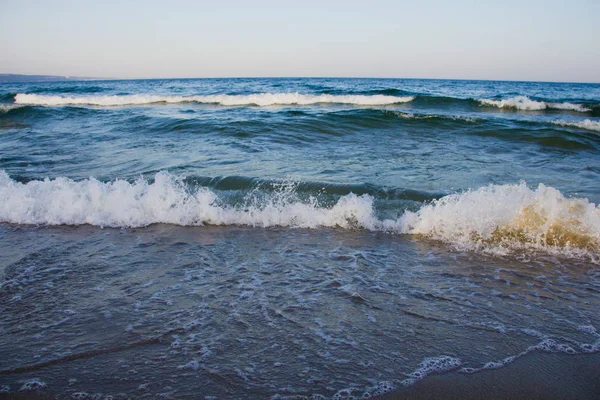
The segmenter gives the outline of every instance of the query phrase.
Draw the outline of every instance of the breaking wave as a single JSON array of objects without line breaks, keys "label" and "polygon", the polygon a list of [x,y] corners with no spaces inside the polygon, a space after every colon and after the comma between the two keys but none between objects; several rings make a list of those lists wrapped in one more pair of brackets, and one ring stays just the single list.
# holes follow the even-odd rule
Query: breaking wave
[{"label": "breaking wave", "polygon": [[403,97],[383,95],[331,95],[327,94],[317,95],[308,95],[296,93],[265,93],[246,95],[229,95],[181,96],[139,95],[89,96],[81,96],[75,97],[26,94],[20,93],[15,96],[15,102],[21,104],[51,106],[76,105],[111,106],[140,105],[163,103],[183,103],[190,102],[208,104],[217,104],[227,106],[245,106],[249,105],[260,106],[285,105],[309,105],[327,103],[361,105],[385,105],[410,102],[415,98],[407,95]]},{"label": "breaking wave", "polygon": [[477,99],[481,104],[487,106],[492,106],[500,108],[511,108],[528,111],[537,111],[549,109],[564,110],[580,112],[587,112],[592,111],[588,108],[586,108],[579,104],[569,103],[568,102],[560,103],[540,101],[533,100],[525,96],[517,96],[510,98],[501,100],[483,99]]},{"label": "breaking wave", "polygon": [[505,254],[515,249],[536,249],[545,250],[558,254],[586,252],[596,258],[600,249],[600,208],[586,199],[578,198],[565,198],[557,189],[540,184],[535,190],[530,188],[524,183],[517,185],[491,185],[463,193],[449,195],[424,206],[416,212],[406,212],[402,219],[401,232],[420,235],[450,243],[461,249],[474,250],[481,250],[498,254]]},{"label": "breaking wave", "polygon": [[7,113],[15,109],[20,108],[25,106],[26,105],[10,104],[0,104],[0,113]]},{"label": "breaking wave", "polygon": [[93,178],[77,181],[62,177],[53,180],[31,181],[25,184],[14,181],[4,172],[0,172],[0,221],[21,224],[70,225],[87,224],[108,227],[141,227],[156,223],[167,223],[181,225],[244,225],[264,227],[285,226],[304,228],[333,227],[349,228],[354,226],[375,229],[377,224],[373,210],[373,198],[368,195],[359,196],[352,194],[345,195],[331,208],[320,207],[317,200],[312,197],[306,202],[299,201],[292,185],[286,185],[266,198],[255,196],[250,192],[244,205],[240,206],[226,205],[210,188],[200,187],[195,190],[188,189],[181,179],[164,172],[157,173],[152,183],[140,178],[133,183],[122,180],[104,183]]},{"label": "breaking wave", "polygon": [[572,121],[556,120],[551,123],[561,126],[566,127],[570,126],[593,131],[600,132],[600,121],[595,121],[588,119],[581,121]]},{"label": "breaking wave", "polygon": [[72,225],[88,224],[105,227],[141,227],[157,223],[198,226],[205,225],[242,225],[258,227],[329,228],[359,229],[416,235],[446,242],[461,250],[475,250],[497,254],[506,254],[518,249],[536,249],[568,256],[588,255],[596,261],[600,247],[600,209],[585,198],[566,198],[556,189],[541,184],[533,190],[524,183],[516,185],[492,185],[466,192],[449,195],[425,204],[417,212],[405,211],[399,219],[379,219],[376,214],[374,197],[367,194],[359,195],[351,193],[341,196],[333,205],[323,206],[314,195],[300,201],[293,184],[284,185],[277,191],[261,195],[249,190],[243,203],[235,205],[228,204],[207,186],[191,189],[181,179],[166,172],[157,173],[151,183],[141,178],[132,183],[122,180],[104,183],[93,178],[77,181],[62,177],[22,183],[12,180],[3,170],[0,174],[0,221],[17,224]]}]

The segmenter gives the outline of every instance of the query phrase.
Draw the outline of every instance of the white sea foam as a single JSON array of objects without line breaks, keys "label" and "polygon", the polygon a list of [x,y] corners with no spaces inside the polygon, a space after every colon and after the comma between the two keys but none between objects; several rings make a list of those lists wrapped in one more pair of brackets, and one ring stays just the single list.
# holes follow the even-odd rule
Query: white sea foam
[{"label": "white sea foam", "polygon": [[188,191],[180,180],[165,172],[156,174],[153,184],[140,179],[132,184],[122,180],[104,183],[92,178],[77,182],[64,177],[53,180],[33,181],[23,184],[13,181],[3,170],[0,174],[0,221],[21,224],[74,225],[86,224],[110,227],[140,227],[155,223],[168,223],[182,225],[246,225],[263,227],[276,226],[285,226],[306,228],[325,227],[339,227],[344,228],[359,227],[374,229],[377,222],[374,216],[371,197],[351,194],[343,197],[331,208],[320,207],[316,201],[305,203],[296,200],[291,190],[282,190],[262,203],[258,200],[251,201],[246,207],[232,207],[221,204],[216,194],[207,188],[201,188],[193,192]]},{"label": "white sea foam", "polygon": [[600,121],[595,121],[588,119],[581,121],[570,121],[560,120],[552,121],[552,123],[561,126],[565,127],[570,126],[588,130],[600,132]]},{"label": "white sea foam", "polygon": [[278,191],[265,196],[248,195],[244,205],[232,206],[223,203],[216,193],[205,187],[191,190],[178,178],[164,171],[156,174],[152,183],[139,179],[132,183],[121,180],[104,183],[93,178],[77,181],[62,177],[53,180],[31,181],[25,184],[14,181],[4,172],[0,170],[0,221],[19,224],[68,225],[87,224],[106,227],[141,227],[156,223],[165,223],[181,225],[243,225],[259,227],[279,226],[297,228],[332,227],[346,229],[364,229],[422,236],[446,242],[461,250],[475,250],[503,254],[515,249],[539,249],[571,256],[591,255],[593,259],[597,258],[600,247],[600,209],[586,199],[564,197],[558,190],[540,184],[535,190],[523,183],[516,185],[491,185],[467,192],[450,195],[425,205],[416,212],[407,211],[397,220],[383,220],[376,217],[373,198],[368,195],[349,194],[341,197],[333,206],[324,207],[314,198],[304,201],[299,200],[292,185],[284,186]]},{"label": "white sea foam", "polygon": [[70,97],[28,94],[16,94],[15,103],[22,104],[52,106],[75,105],[111,106],[142,105],[160,103],[181,103],[190,102],[210,104],[217,104],[227,106],[240,106],[251,105],[260,106],[283,105],[310,105],[324,103],[330,103],[360,105],[387,105],[412,101],[414,97],[407,96],[405,97],[378,95],[311,95],[295,93],[265,93],[246,95],[228,95],[178,96],[142,95],[98,96],[86,96]]},{"label": "white sea foam", "polygon": [[481,104],[501,108],[514,108],[519,110],[534,111],[549,109],[554,109],[567,110],[579,112],[587,112],[591,110],[579,104],[570,103],[566,102],[564,103],[546,102],[533,100],[525,96],[517,96],[510,98],[501,100],[481,99],[478,100]]},{"label": "white sea foam", "polygon": [[570,103],[567,102],[563,103],[558,103],[551,102],[547,103],[547,108],[552,109],[567,110],[579,112],[588,112],[592,110],[590,109],[585,107],[580,104]]},{"label": "white sea foam", "polygon": [[515,248],[536,248],[565,253],[565,250],[576,252],[583,250],[597,254],[600,244],[600,208],[586,199],[576,198],[565,198],[558,190],[541,184],[535,189],[530,188],[524,183],[517,185],[491,185],[475,190],[447,196],[426,205],[416,212],[406,212],[400,220],[398,230],[404,233],[416,234],[451,243],[460,248],[467,249],[478,249],[502,253]]},{"label": "white sea foam", "polygon": [[37,378],[33,378],[25,381],[20,381],[24,383],[23,384],[19,390],[20,391],[27,391],[40,390],[47,387],[46,383]]},{"label": "white sea foam", "polygon": [[417,381],[422,379],[433,373],[441,373],[451,371],[458,368],[462,365],[462,361],[458,358],[444,355],[444,356],[425,358],[418,368],[410,374],[408,379],[401,381],[400,384],[405,387],[411,386]]}]

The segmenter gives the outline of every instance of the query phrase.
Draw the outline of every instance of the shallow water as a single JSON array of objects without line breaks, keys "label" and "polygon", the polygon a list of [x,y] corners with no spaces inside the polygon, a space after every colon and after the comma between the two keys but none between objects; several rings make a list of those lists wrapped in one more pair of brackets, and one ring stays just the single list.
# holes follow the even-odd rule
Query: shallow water
[{"label": "shallow water", "polygon": [[[432,372],[420,364],[434,358],[429,367],[437,372],[463,368],[465,373],[525,352],[558,351],[576,354],[597,352],[600,347],[598,308],[600,304],[600,272],[585,262],[546,257],[530,260],[494,257],[453,251],[437,243],[386,234],[361,231],[269,229],[156,225],[140,230],[56,227],[40,228],[8,225],[2,228],[2,253],[6,261],[2,294],[2,381],[16,391],[34,377],[47,384],[47,391],[65,396],[75,392],[118,396],[153,397],[164,392],[175,399],[209,394],[221,398],[286,396],[294,394],[331,396],[343,389],[353,389],[356,396],[404,386]],[[22,368],[12,375],[10,368]]]},{"label": "shallow water", "polygon": [[468,376],[483,369],[500,368],[539,351],[584,355],[599,352],[600,260],[600,190],[599,85],[452,81],[317,79],[234,79],[220,80],[108,81],[0,85],[0,299],[0,390],[11,394],[35,391],[60,397],[279,398],[298,395],[330,398],[367,397],[411,385],[430,374],[452,371]]}]

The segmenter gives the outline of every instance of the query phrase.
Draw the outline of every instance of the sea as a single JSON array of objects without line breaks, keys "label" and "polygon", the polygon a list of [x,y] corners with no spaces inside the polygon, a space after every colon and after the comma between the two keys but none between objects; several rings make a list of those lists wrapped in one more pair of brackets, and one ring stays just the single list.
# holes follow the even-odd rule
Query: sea
[{"label": "sea", "polygon": [[399,393],[433,376],[453,373],[473,377],[544,353],[584,360],[600,350],[600,84],[408,79],[238,78],[210,79],[102,80],[0,83],[0,395],[87,399],[367,399],[391,392]]}]

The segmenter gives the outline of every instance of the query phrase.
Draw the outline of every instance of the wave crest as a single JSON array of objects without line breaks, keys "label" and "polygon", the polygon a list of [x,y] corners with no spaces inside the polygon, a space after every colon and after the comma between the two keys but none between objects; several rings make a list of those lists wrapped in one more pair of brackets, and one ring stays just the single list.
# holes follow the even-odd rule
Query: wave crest
[{"label": "wave crest", "polygon": [[52,106],[73,105],[112,106],[141,105],[164,103],[183,103],[190,102],[206,104],[217,104],[225,106],[246,106],[250,105],[259,106],[286,105],[310,105],[326,103],[362,105],[386,105],[410,102],[415,98],[408,95],[404,97],[381,95],[331,95],[327,94],[317,95],[308,95],[296,93],[265,93],[246,95],[229,95],[181,96],[139,95],[91,96],[68,97],[64,96],[55,96],[19,93],[15,97],[15,102],[19,104]]},{"label": "wave crest", "polygon": [[194,191],[188,190],[182,180],[164,172],[157,173],[152,184],[140,178],[133,183],[121,180],[105,183],[92,178],[77,182],[63,177],[54,180],[32,181],[25,184],[13,181],[5,172],[0,172],[0,221],[21,224],[70,225],[87,224],[106,227],[141,227],[156,223],[165,223],[181,225],[245,225],[262,227],[285,226],[301,228],[334,227],[348,228],[355,227],[374,229],[376,222],[373,212],[373,198],[367,195],[359,196],[352,194],[342,196],[332,208],[320,207],[317,200],[311,197],[308,202],[302,202],[297,199],[293,185],[282,185],[280,190],[266,198],[250,194],[244,206],[230,206],[223,203],[214,192],[203,186]]},{"label": "wave crest", "polygon": [[505,253],[512,249],[542,249],[555,253],[564,254],[565,250],[580,251],[597,254],[600,249],[600,209],[586,199],[576,198],[566,198],[556,189],[541,184],[535,189],[531,189],[524,183],[517,185],[492,185],[460,194],[449,195],[423,207],[417,212],[407,212],[402,218],[402,229],[404,233],[416,234],[451,243],[462,249],[477,249],[497,253]]},{"label": "wave crest", "polygon": [[556,189],[541,184],[535,189],[531,189],[524,183],[516,185],[491,185],[467,192],[449,195],[424,205],[416,212],[407,211],[398,219],[379,219],[374,208],[374,198],[367,194],[359,196],[352,193],[341,196],[333,206],[323,206],[313,195],[303,201],[297,196],[295,184],[283,184],[274,192],[265,193],[249,190],[242,204],[228,205],[213,191],[206,187],[191,189],[182,180],[163,171],[155,175],[152,183],[141,178],[132,183],[121,180],[104,183],[93,178],[77,181],[62,177],[53,180],[31,181],[26,184],[14,181],[4,172],[0,170],[0,221],[19,224],[68,225],[87,224],[106,227],[141,227],[157,223],[184,225],[242,225],[258,227],[272,227],[311,228],[326,227],[348,229],[363,229],[421,236],[446,242],[461,250],[473,250],[496,254],[507,254],[514,250],[533,249],[568,256],[586,255],[597,261],[600,248],[600,208],[586,199],[578,198],[566,198]]},{"label": "wave crest", "polygon": [[13,110],[14,109],[25,107],[27,105],[8,104],[0,104],[0,113],[7,113]]},{"label": "wave crest", "polygon": [[552,121],[553,124],[561,126],[566,127],[570,126],[593,131],[600,132],[600,121],[595,121],[588,119],[581,121],[568,121],[560,120]]},{"label": "wave crest", "polygon": [[566,103],[559,103],[539,101],[533,100],[525,96],[518,96],[502,100],[480,99],[477,100],[483,105],[497,107],[500,108],[512,108],[527,111],[537,111],[549,109],[566,110],[580,112],[587,112],[592,111],[588,108],[586,108],[579,104],[564,102]]}]

